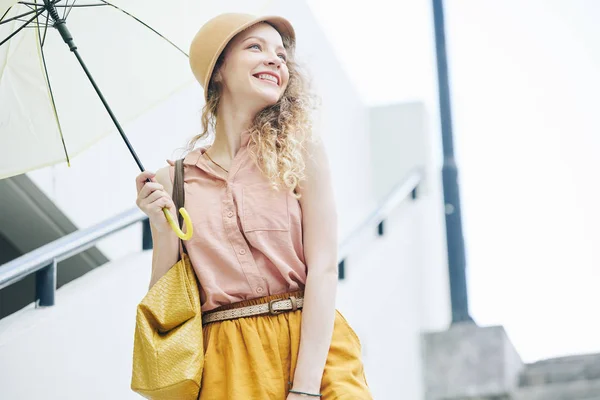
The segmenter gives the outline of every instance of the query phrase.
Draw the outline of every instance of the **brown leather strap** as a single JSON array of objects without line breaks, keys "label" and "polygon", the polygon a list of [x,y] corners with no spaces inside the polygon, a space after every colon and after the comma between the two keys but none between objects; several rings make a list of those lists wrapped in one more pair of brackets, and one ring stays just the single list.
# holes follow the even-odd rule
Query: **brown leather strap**
[{"label": "brown leather strap", "polygon": [[[184,177],[184,172],[183,159],[180,159],[175,161],[174,179],[172,197],[175,206],[178,219],[179,228],[183,227],[183,218],[179,212],[179,209],[185,205]],[[183,245],[183,241],[180,239],[179,241],[180,257],[183,258],[183,253],[186,253],[185,248]]]}]

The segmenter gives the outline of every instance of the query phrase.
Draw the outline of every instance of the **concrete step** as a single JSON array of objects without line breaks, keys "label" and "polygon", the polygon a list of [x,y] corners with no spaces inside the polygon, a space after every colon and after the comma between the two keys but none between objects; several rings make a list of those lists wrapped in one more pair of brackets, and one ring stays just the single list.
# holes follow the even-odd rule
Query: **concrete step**
[{"label": "concrete step", "polygon": [[582,355],[563,357],[540,361],[535,363],[526,365],[520,377],[520,386],[522,387],[543,385],[553,383],[560,383],[584,380],[600,380],[600,354],[589,354]]},{"label": "concrete step", "polygon": [[579,380],[568,382],[562,382],[539,385],[527,386],[519,388],[513,396],[513,400],[600,400],[600,378],[593,380]]},{"label": "concrete step", "polygon": [[526,365],[520,377],[519,387],[513,398],[517,400],[600,400],[600,354],[587,354],[549,359]]}]

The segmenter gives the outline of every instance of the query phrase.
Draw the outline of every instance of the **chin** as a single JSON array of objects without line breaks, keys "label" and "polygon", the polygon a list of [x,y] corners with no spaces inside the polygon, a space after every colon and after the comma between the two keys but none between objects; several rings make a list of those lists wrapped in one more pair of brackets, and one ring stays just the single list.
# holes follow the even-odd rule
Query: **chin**
[{"label": "chin", "polygon": [[257,95],[256,102],[262,105],[263,106],[262,108],[268,107],[273,105],[277,103],[280,99],[280,95],[273,93],[274,94],[261,93]]}]

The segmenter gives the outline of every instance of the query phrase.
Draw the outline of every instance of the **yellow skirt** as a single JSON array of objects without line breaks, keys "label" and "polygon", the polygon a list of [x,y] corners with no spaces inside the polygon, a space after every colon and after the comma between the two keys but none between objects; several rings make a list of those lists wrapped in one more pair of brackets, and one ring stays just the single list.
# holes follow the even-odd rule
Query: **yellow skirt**
[{"label": "yellow skirt", "polygon": [[[302,312],[298,310],[275,315],[263,315],[209,323],[203,326],[205,353],[205,358],[199,400],[285,400],[288,394],[289,383],[293,378],[299,348]],[[361,347],[359,339],[340,312],[336,310],[334,330],[321,385],[322,400],[368,400],[372,399],[366,380],[361,355]],[[274,299],[286,298],[293,293],[263,297],[220,307],[219,310],[264,303]]]}]

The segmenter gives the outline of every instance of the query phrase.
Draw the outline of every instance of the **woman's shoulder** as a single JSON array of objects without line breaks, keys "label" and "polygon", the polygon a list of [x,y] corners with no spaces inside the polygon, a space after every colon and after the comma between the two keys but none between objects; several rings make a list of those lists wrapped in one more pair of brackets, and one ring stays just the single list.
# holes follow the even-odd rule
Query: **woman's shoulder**
[{"label": "woman's shoulder", "polygon": [[[206,148],[207,147],[199,147],[187,152],[182,158],[184,166],[185,165],[190,165],[195,164]],[[164,167],[166,168],[169,167],[174,168],[176,160],[167,159],[168,166]]]},{"label": "woman's shoulder", "polygon": [[[157,170],[156,174],[156,178],[158,182],[162,184],[166,188],[168,187],[172,190],[174,179],[174,174],[175,170],[176,160],[172,159],[166,159],[167,165]],[[183,158],[182,157],[184,166],[195,163],[198,158],[202,153],[203,148],[198,148],[188,152]]]}]

